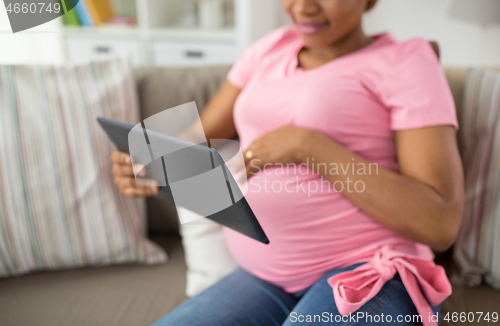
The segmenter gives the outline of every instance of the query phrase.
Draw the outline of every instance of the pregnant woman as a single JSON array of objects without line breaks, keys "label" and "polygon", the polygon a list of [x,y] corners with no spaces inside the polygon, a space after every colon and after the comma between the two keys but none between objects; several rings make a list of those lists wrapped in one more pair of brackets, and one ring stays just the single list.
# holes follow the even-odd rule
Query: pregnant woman
[{"label": "pregnant woman", "polygon": [[[432,249],[445,251],[454,241],[460,225],[463,201],[462,169],[455,137],[458,126],[452,96],[436,56],[428,42],[420,38],[399,43],[388,33],[370,37],[365,35],[361,22],[363,13],[372,8],[377,0],[282,0],[283,7],[295,25],[283,27],[258,40],[232,67],[225,83],[203,112],[201,120],[208,139],[230,139],[238,134],[245,154],[249,189],[246,197],[272,243],[265,245],[225,228],[227,243],[240,268],[213,286],[185,303],[154,325],[158,326],[171,325],[230,326],[263,325],[437,325],[439,305],[452,291],[442,267],[434,265]],[[113,155],[116,183],[124,194],[131,196],[155,195],[157,189],[139,185],[134,180],[129,157],[116,151]]]}]

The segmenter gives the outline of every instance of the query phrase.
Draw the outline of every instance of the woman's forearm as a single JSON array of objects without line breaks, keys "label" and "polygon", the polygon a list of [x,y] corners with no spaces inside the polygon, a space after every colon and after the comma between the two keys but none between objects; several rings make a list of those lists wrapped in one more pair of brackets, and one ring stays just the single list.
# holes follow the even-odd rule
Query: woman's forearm
[{"label": "woman's forearm", "polygon": [[456,235],[456,215],[461,213],[460,208],[455,199],[420,181],[415,180],[387,169],[375,165],[324,135],[318,132],[312,132],[306,146],[298,153],[299,161],[305,163],[317,173],[327,180],[348,199],[379,223],[399,234],[415,241],[429,245],[438,250],[443,250],[450,246]]},{"label": "woman's forearm", "polygon": [[233,109],[236,101],[241,91],[241,90],[226,81],[218,92],[206,106],[201,115],[201,121],[207,139],[229,139],[233,138],[237,135],[233,119]]},{"label": "woman's forearm", "polygon": [[226,81],[219,90],[203,109],[200,116],[200,120],[196,120],[193,124],[178,134],[177,137],[189,141],[199,143],[203,143],[211,139],[231,139],[237,136],[236,130],[233,119],[233,108],[241,90],[230,83]]}]

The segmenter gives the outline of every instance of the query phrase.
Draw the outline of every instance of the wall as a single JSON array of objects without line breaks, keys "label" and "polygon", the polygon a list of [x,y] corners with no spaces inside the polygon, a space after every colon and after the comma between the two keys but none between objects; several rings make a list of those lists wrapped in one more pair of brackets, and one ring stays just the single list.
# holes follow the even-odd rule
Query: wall
[{"label": "wall", "polygon": [[[370,35],[386,31],[392,32],[397,39],[402,41],[414,37],[423,37],[430,40],[436,40],[440,44],[442,55],[442,61],[444,65],[457,65],[461,66],[480,65],[489,65],[500,66],[500,25],[484,28],[477,24],[456,20],[450,17],[448,13],[453,0],[380,0],[373,11],[367,14],[364,20],[365,29]],[[281,22],[288,23],[287,18],[283,13]]]},{"label": "wall", "polygon": [[373,33],[389,30],[400,40],[420,36],[430,40],[436,40],[440,44],[443,64],[448,65],[495,65],[500,66],[500,25],[483,28],[478,24],[457,20],[449,17],[449,10],[453,0],[379,0],[376,9],[365,16],[365,27],[368,32]]},{"label": "wall", "polygon": [[26,31],[13,34],[10,25],[3,1],[0,4],[0,64],[42,64],[61,63],[63,59],[63,54],[60,39],[60,35],[58,32],[60,25],[57,20],[54,20]]},{"label": "wall", "polygon": [[[500,66],[500,25],[483,28],[477,24],[455,20],[449,17],[448,13],[452,0],[380,0],[376,8],[365,17],[365,28],[371,34],[389,30],[401,41],[413,37],[420,36],[430,40],[437,40],[441,47],[443,65],[493,65]],[[58,31],[60,27],[57,21],[52,21],[25,32],[12,34],[4,6],[0,2],[0,64],[11,63],[21,64],[32,63],[59,63],[64,59]],[[280,0],[264,0],[278,3]],[[287,21],[283,14],[282,20]]]}]

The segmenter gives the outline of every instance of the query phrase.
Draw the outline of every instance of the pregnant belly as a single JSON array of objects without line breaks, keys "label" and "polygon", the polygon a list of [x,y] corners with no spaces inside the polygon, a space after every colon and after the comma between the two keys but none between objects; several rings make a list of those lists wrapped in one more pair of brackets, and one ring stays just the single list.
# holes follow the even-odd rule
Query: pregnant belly
[{"label": "pregnant belly", "polygon": [[270,241],[270,245],[265,245],[231,230],[226,230],[226,238],[231,252],[240,265],[251,273],[276,284],[286,280],[294,284],[303,284],[313,281],[323,273],[339,266],[358,262],[369,256],[380,243],[401,239],[392,232],[383,227],[361,211],[343,196],[335,191],[330,184],[317,175],[280,175],[266,170],[248,180],[248,191],[245,196]]}]

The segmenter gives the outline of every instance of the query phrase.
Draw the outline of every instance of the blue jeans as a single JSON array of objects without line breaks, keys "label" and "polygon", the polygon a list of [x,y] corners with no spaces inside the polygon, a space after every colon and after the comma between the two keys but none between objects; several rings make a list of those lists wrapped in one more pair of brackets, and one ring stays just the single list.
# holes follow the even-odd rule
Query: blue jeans
[{"label": "blue jeans", "polygon": [[[418,319],[418,313],[398,275],[386,283],[378,294],[350,317],[342,317],[336,308],[331,287],[327,284],[327,279],[333,275],[353,269],[360,265],[356,265],[332,271],[306,290],[291,294],[240,269],[237,270],[200,294],[187,301],[163,318],[156,322],[153,326],[277,326],[330,325],[403,325],[423,325]],[[435,314],[439,311],[439,307],[432,307]],[[402,322],[397,321],[402,318]]]}]

